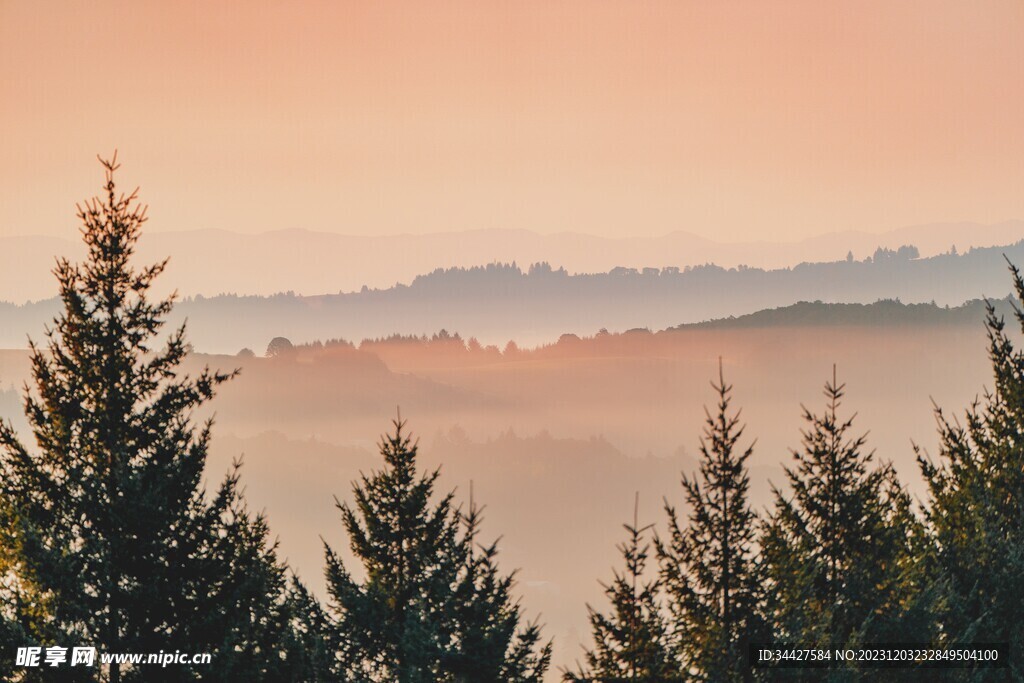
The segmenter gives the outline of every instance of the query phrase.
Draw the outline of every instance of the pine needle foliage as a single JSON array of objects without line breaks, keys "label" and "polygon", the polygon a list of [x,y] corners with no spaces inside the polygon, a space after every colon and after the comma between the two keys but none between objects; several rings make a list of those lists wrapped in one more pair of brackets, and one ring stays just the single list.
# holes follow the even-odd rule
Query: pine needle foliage
[{"label": "pine needle foliage", "polygon": [[[768,612],[776,640],[833,647],[875,642],[927,641],[930,635],[928,618],[920,603],[922,527],[912,510],[910,498],[898,481],[890,464],[874,465],[874,452],[866,450],[866,435],[850,436],[855,415],[847,418],[839,415],[846,385],[838,384],[833,370],[833,380],[824,384],[825,410],[819,415],[804,407],[805,428],[801,448],[792,452],[796,466],[786,468],[791,495],[775,490],[775,509],[765,523],[762,545],[768,597]],[[806,673],[806,680],[871,680],[844,669],[823,678],[821,673]]]},{"label": "pine needle foliage", "polygon": [[338,502],[352,552],[366,574],[363,582],[355,579],[335,552],[325,543],[335,677],[348,681],[393,681],[401,683],[436,681],[524,682],[541,680],[550,662],[550,643],[541,643],[540,628],[535,624],[520,625],[521,609],[512,595],[513,577],[500,575],[496,563],[497,546],[478,547],[477,540],[481,512],[472,503],[465,517],[454,505],[454,492],[434,500],[434,490],[441,471],[417,472],[417,445],[404,431],[405,424],[400,418],[393,421],[394,433],[383,436],[379,445],[385,468],[360,478],[353,486],[354,505]]},{"label": "pine needle foliage", "polygon": [[248,514],[238,489],[237,465],[210,498],[202,483],[213,422],[197,425],[191,417],[234,374],[203,370],[192,378],[179,370],[190,350],[183,325],[158,343],[174,297],[152,302],[149,291],[167,261],[136,269],[131,262],[147,211],[137,203],[137,193],[118,193],[114,179],[116,157],[101,162],[105,170],[104,194],[77,207],[88,257],[79,265],[60,259],[55,270],[63,307],[41,346],[30,341],[32,386],[25,389],[24,408],[35,447],[25,446],[10,423],[0,423],[0,528],[7,610],[25,644],[92,646],[107,652],[172,652],[187,648],[214,654],[215,663],[206,670],[188,666],[142,669],[125,666],[38,669],[30,675],[52,680],[211,680],[271,680],[280,656],[273,641],[286,608],[281,592],[286,568],[278,561],[263,518]]},{"label": "pine needle foliage", "polygon": [[614,570],[612,583],[602,585],[612,608],[607,614],[587,606],[595,647],[585,651],[585,664],[577,665],[577,671],[563,671],[563,680],[578,683],[623,682],[664,683],[682,680],[671,650],[669,627],[664,618],[660,582],[657,578],[645,579],[646,567],[651,548],[643,538],[653,525],[640,527],[635,507],[633,524],[623,524],[628,539],[617,546],[624,562],[624,570]]},{"label": "pine needle foliage", "polygon": [[666,502],[669,531],[667,539],[657,541],[661,577],[668,598],[675,648],[683,670],[695,681],[748,681],[752,674],[746,663],[749,643],[761,637],[764,628],[759,614],[760,580],[756,555],[758,520],[749,503],[749,476],[746,463],[752,454],[754,445],[740,446],[744,433],[740,412],[731,410],[732,386],[726,383],[720,360],[718,381],[711,384],[717,396],[715,413],[705,409],[705,425],[700,444],[700,465],[697,475],[682,478],[685,500],[690,511],[686,525],[681,523],[675,507]]},{"label": "pine needle foliage", "polygon": [[[1024,680],[1021,658],[1024,648],[1024,542],[1024,353],[1014,345],[1004,320],[987,301],[986,323],[994,385],[966,409],[963,422],[949,417],[941,408],[935,407],[939,436],[939,461],[935,463],[919,448],[918,460],[928,486],[929,500],[926,516],[934,550],[932,580],[944,590],[935,610],[947,642],[1001,642],[1010,644],[1010,671],[978,671],[962,680]],[[1016,265],[1009,265],[1018,301],[1024,301],[1024,282]],[[1015,321],[1024,332],[1024,313],[1014,304]]]}]

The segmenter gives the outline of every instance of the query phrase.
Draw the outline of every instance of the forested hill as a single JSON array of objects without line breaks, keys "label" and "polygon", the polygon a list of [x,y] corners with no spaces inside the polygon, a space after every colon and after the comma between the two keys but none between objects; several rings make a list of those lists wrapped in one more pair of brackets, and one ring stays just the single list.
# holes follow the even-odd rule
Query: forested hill
[{"label": "forested hill", "polygon": [[[872,257],[770,270],[743,267],[727,269],[713,265],[684,268],[615,269],[601,274],[571,274],[543,263],[524,269],[515,264],[493,264],[481,267],[441,269],[386,289],[363,289],[358,292],[316,296],[283,294],[267,297],[226,295],[185,299],[175,310],[175,322],[189,319],[190,336],[197,350],[232,353],[243,347],[263,349],[272,337],[284,336],[296,341],[333,338],[357,339],[430,332],[444,328],[472,334],[485,344],[503,344],[511,339],[528,346],[550,342],[566,332],[587,336],[602,328],[617,332],[634,328],[662,329],[681,324],[727,318],[806,301],[865,304],[885,299],[953,306],[985,296],[1003,299],[1009,292],[1005,258],[1024,264],[1024,241],[1013,244],[917,259],[915,247],[876,251]],[[58,307],[56,300],[18,306],[0,303],[0,348],[24,348],[27,334],[37,338]]]},{"label": "forested hill", "polygon": [[[940,306],[934,303],[918,303],[908,304],[892,299],[883,299],[870,304],[845,303],[801,302],[788,306],[760,311],[750,314],[676,326],[668,331],[681,331],[693,329],[725,329],[810,326],[877,326],[980,325],[986,313],[985,301],[978,299],[966,302],[959,306]],[[1008,317],[1014,313],[1008,299],[991,300],[998,313]]]}]

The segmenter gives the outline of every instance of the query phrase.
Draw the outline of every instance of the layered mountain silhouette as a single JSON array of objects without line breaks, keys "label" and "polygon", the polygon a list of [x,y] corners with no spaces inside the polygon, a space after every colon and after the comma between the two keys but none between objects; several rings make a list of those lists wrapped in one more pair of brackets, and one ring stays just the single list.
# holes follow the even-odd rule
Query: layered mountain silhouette
[{"label": "layered mountain silhouette", "polygon": [[[261,355],[271,339],[282,336],[296,343],[335,338],[358,340],[398,334],[419,335],[445,329],[474,335],[482,344],[502,347],[510,340],[527,347],[553,341],[563,334],[590,335],[603,328],[614,332],[638,328],[657,330],[684,324],[734,317],[806,301],[866,304],[885,299],[953,306],[985,296],[1000,299],[1009,293],[1005,258],[1024,265],[1024,241],[1009,245],[920,257],[918,248],[878,249],[867,258],[804,264],[778,269],[707,266],[632,269],[619,267],[600,274],[574,274],[543,262],[524,269],[514,264],[494,264],[479,267],[439,269],[413,279],[410,284],[341,294],[309,296],[296,295],[188,297],[176,307],[171,322],[189,321],[189,336],[198,350],[232,354],[247,346]],[[24,348],[28,334],[38,337],[59,306],[53,299],[26,305],[0,304],[0,348]]]},{"label": "layered mountain silhouette", "polygon": [[[543,235],[525,230],[494,230],[372,237],[343,235],[294,229],[252,235],[220,230],[144,232],[140,245],[140,263],[171,257],[167,275],[161,279],[161,286],[175,286],[181,294],[210,296],[222,293],[265,295],[288,291],[309,295],[356,291],[362,287],[385,288],[438,268],[469,267],[494,262],[529,264],[543,261],[563,267],[570,273],[601,273],[617,268],[680,267],[712,263],[728,268],[743,265],[774,270],[799,263],[843,260],[850,251],[858,261],[872,254],[878,247],[893,249],[905,244],[916,245],[924,257],[949,251],[1014,243],[1024,237],[1024,221],[1012,221],[998,224],[950,223],[910,227],[879,234],[860,232],[831,233],[797,242],[765,241],[744,243],[716,242],[682,230],[658,237],[605,238],[571,232]],[[83,255],[78,233],[69,228],[64,238],[0,236],[0,299],[16,303],[49,298],[57,293],[50,271],[56,255],[78,259]],[[13,225],[4,232],[17,233]]]}]

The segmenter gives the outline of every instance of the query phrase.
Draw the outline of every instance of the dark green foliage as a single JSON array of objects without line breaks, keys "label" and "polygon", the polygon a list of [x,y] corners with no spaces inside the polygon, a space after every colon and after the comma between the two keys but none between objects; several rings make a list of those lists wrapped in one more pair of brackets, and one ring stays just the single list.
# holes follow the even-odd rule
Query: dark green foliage
[{"label": "dark green foliage", "polygon": [[666,503],[669,525],[668,539],[657,542],[661,573],[670,608],[675,648],[683,670],[691,673],[693,679],[721,682],[747,680],[751,674],[746,664],[747,646],[764,632],[758,610],[760,593],[758,569],[754,557],[758,521],[748,502],[749,477],[745,463],[752,453],[753,445],[741,450],[739,443],[743,435],[739,412],[730,413],[731,387],[725,383],[720,364],[720,378],[712,386],[718,395],[717,410],[714,416],[706,410],[706,424],[700,446],[701,458],[699,475],[682,479],[686,501],[690,509],[688,524],[681,527],[675,508]]},{"label": "dark green foliage", "polygon": [[386,466],[354,485],[355,507],[338,503],[353,553],[365,570],[365,581],[357,582],[329,546],[326,550],[328,591],[332,599],[332,641],[335,675],[345,680],[360,681],[382,680],[410,683],[433,681],[540,681],[550,662],[550,644],[541,645],[539,628],[534,624],[520,628],[521,609],[511,596],[513,577],[502,577],[495,567],[496,546],[477,547],[479,512],[472,504],[466,517],[453,507],[453,493],[432,501],[439,470],[420,475],[416,468],[417,447],[403,432],[404,423],[398,420],[393,434],[382,437],[380,448]]},{"label": "dark green foliage", "polygon": [[595,643],[594,649],[585,652],[585,666],[578,666],[576,672],[564,672],[563,680],[583,683],[589,681],[633,681],[655,683],[681,680],[680,673],[671,651],[669,628],[662,615],[660,581],[643,579],[650,548],[649,544],[643,542],[643,535],[651,526],[640,528],[635,513],[633,525],[624,525],[629,540],[617,546],[626,564],[623,572],[615,570],[612,583],[603,587],[611,605],[611,613],[605,614],[597,611],[588,605],[589,618]]},{"label": "dark green foliage", "polygon": [[[955,642],[1008,642],[1011,646],[1011,680],[1024,681],[1024,618],[1024,420],[1024,354],[1012,344],[1005,327],[1005,321],[989,304],[987,322],[990,355],[994,378],[994,391],[988,391],[967,410],[963,424],[949,418],[937,407],[940,442],[938,465],[919,453],[919,460],[931,494],[927,520],[934,542],[934,581],[945,590],[937,610],[946,638]],[[1010,266],[1018,298],[1024,301],[1024,283],[1016,266]],[[967,680],[1006,680],[1006,672],[994,671]],[[1024,314],[1015,306],[1016,320],[1024,330]]]},{"label": "dark green foliage", "polygon": [[[15,662],[14,654],[18,647],[23,647],[31,641],[23,626],[24,614],[30,606],[34,591],[28,586],[19,586],[17,579],[17,557],[9,545],[0,542],[0,680],[14,680]],[[9,502],[4,498],[0,498],[0,518],[7,520],[12,518]]]},{"label": "dark green foliage", "polygon": [[[932,633],[920,600],[922,527],[911,511],[911,501],[889,465],[872,467],[873,453],[865,451],[865,437],[848,437],[854,418],[844,419],[838,415],[844,387],[833,380],[825,385],[826,409],[822,416],[803,409],[808,428],[803,432],[803,447],[793,453],[797,466],[786,469],[792,493],[788,498],[776,489],[776,508],[765,525],[761,548],[768,580],[768,611],[777,639],[804,644],[841,645],[871,642],[927,641]],[[851,671],[842,671],[827,680],[850,680]],[[818,673],[807,680],[825,680]]]},{"label": "dark green foliage", "polygon": [[439,471],[417,478],[415,463],[416,447],[401,432],[402,423],[396,422],[395,434],[382,438],[381,451],[387,467],[354,485],[355,509],[338,503],[354,555],[362,562],[367,580],[361,585],[350,576],[339,557],[327,547],[327,579],[337,618],[337,648],[341,675],[357,681],[384,679],[409,683],[434,680],[441,674],[440,663],[449,650],[454,634],[446,613],[461,558],[453,550],[457,549],[458,521],[450,493],[433,507],[430,499]]},{"label": "dark green foliage", "polygon": [[203,674],[204,680],[245,682],[254,681],[309,683],[326,680],[327,660],[322,609],[299,581],[289,575],[284,564],[277,559],[277,544],[269,542],[269,531],[264,515],[253,516],[245,509],[237,492],[238,478],[238,463],[226,481],[218,498],[235,501],[228,515],[223,516],[205,556],[213,576],[218,577],[219,584],[210,596],[224,601],[228,608],[206,612],[204,620],[190,627],[196,638],[212,640],[215,666]]},{"label": "dark green foliage", "polygon": [[283,649],[287,666],[282,667],[281,677],[275,680],[288,681],[294,683],[319,683],[336,680],[331,676],[332,655],[328,639],[329,629],[329,620],[323,608],[316,599],[298,579],[293,577],[288,588],[286,603],[288,607],[289,628],[285,630]]},{"label": "dark green foliage", "polygon": [[[195,377],[179,375],[178,367],[188,352],[183,327],[172,332],[161,349],[153,347],[173,301],[150,302],[146,295],[165,262],[136,270],[130,263],[145,215],[132,195],[117,194],[113,179],[116,162],[103,162],[107,173],[104,197],[78,208],[89,257],[80,265],[61,260],[55,269],[64,309],[47,333],[46,348],[30,345],[34,391],[25,391],[25,413],[37,448],[24,447],[10,423],[0,424],[3,505],[0,530],[5,566],[6,607],[29,643],[94,646],[106,652],[216,652],[215,662],[205,669],[176,666],[142,670],[113,666],[108,680],[276,680],[277,642],[285,619],[284,571],[267,539],[265,520],[247,514],[237,488],[237,471],[231,473],[210,501],[201,487],[212,423],[196,426],[190,417],[231,375],[204,370]],[[32,673],[72,681],[72,675],[96,678],[99,669],[63,668]]]},{"label": "dark green foliage", "polygon": [[536,622],[527,624],[520,629],[522,609],[511,593],[515,583],[514,574],[502,575],[497,566],[497,541],[485,546],[477,542],[483,509],[476,506],[471,497],[468,513],[460,516],[464,531],[460,541],[463,566],[454,591],[452,606],[457,633],[457,648],[445,657],[444,669],[451,674],[454,681],[540,681],[550,662],[550,644],[541,644],[541,630]]}]

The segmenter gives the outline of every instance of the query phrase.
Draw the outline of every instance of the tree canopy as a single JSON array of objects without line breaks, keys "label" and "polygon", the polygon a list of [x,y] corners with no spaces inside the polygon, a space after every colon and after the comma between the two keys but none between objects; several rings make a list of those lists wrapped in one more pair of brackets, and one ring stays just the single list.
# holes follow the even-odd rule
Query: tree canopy
[{"label": "tree canopy", "polygon": [[417,446],[404,431],[405,423],[396,418],[393,433],[381,437],[380,450],[385,468],[363,477],[353,485],[354,506],[338,503],[351,548],[367,578],[357,582],[338,554],[326,546],[328,588],[335,675],[344,680],[361,681],[386,680],[407,683],[434,681],[540,681],[550,662],[551,643],[542,643],[538,625],[521,623],[521,607],[512,595],[513,577],[501,575],[496,565],[496,544],[480,547],[477,541],[480,513],[473,502],[465,516],[454,506],[454,492],[433,499],[440,470],[420,474],[417,468]]},{"label": "tree canopy", "polygon": [[[232,374],[205,369],[193,377],[181,374],[179,366],[189,352],[184,325],[159,339],[174,298],[150,301],[150,289],[167,262],[136,268],[132,259],[146,214],[135,193],[118,193],[114,179],[117,158],[102,162],[106,175],[103,195],[78,207],[87,259],[76,265],[62,258],[55,268],[63,309],[46,333],[46,345],[31,344],[32,387],[24,396],[24,408],[36,447],[26,446],[9,422],[0,424],[0,544],[3,548],[7,615],[25,644],[36,643],[95,646],[109,652],[172,652],[186,645],[217,657],[218,680],[279,680],[274,672],[285,649],[277,646],[288,621],[285,572],[262,516],[249,514],[239,493],[237,467],[209,497],[202,483],[213,422],[195,424],[192,411],[208,402]],[[145,680],[190,680],[205,676],[198,666],[146,671]],[[142,680],[140,669],[112,664],[109,681]],[[98,668],[33,672],[42,676],[95,678]]]}]

